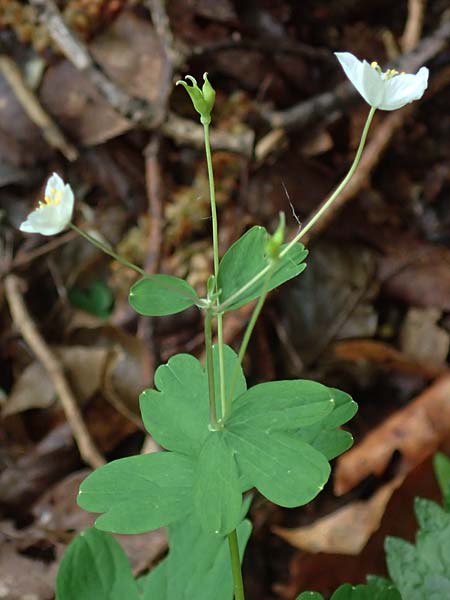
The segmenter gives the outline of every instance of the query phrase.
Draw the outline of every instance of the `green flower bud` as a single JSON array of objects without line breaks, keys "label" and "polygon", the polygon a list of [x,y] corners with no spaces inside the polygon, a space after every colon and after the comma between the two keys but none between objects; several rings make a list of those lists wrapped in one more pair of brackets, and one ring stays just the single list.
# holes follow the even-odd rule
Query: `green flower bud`
[{"label": "green flower bud", "polygon": [[279,223],[276,230],[272,235],[268,237],[266,244],[266,252],[268,256],[271,260],[277,260],[279,256],[280,249],[284,241],[285,227],[285,216],[283,212],[280,212],[279,217]]},{"label": "green flower bud", "polygon": [[177,81],[175,85],[181,85],[185,88],[189,95],[196,111],[200,114],[200,120],[203,125],[208,125],[211,121],[211,112],[213,108],[216,94],[207,77],[207,73],[203,74],[204,83],[201,89],[199,88],[196,79],[192,76],[188,75],[185,77],[191,81],[192,85],[190,85],[186,82],[182,80]]}]

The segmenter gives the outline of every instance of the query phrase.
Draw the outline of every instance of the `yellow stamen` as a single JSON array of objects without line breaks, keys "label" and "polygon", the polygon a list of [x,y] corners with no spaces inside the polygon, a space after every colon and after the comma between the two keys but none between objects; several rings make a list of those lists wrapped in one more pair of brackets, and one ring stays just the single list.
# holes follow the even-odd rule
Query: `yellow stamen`
[{"label": "yellow stamen", "polygon": [[44,202],[40,201],[39,204],[39,208],[42,208],[46,206],[55,206],[60,205],[63,193],[62,190],[58,190],[55,188],[51,188],[49,191],[49,195],[44,195]]}]

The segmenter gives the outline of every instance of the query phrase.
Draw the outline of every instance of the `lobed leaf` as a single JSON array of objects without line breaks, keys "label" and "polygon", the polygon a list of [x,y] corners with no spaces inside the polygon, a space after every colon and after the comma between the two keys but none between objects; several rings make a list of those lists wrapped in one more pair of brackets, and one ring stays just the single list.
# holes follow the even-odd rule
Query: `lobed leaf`
[{"label": "lobed leaf", "polygon": [[[254,226],[249,230],[227,250],[220,263],[218,278],[218,287],[221,291],[220,299],[221,304],[233,295],[270,263],[266,254],[267,231],[262,226]],[[279,262],[272,275],[269,289],[271,290],[301,273],[307,267],[303,262],[308,253],[302,244],[295,244],[289,252]],[[264,284],[264,277],[258,282],[253,285],[228,306],[227,310],[237,309],[260,295]]]},{"label": "lobed leaf", "polygon": [[201,524],[205,532],[226,535],[235,529],[241,520],[242,496],[240,489],[238,471],[232,450],[228,445],[223,431],[211,432],[210,433],[200,453],[196,468],[194,490],[194,504]]},{"label": "lobed leaf", "polygon": [[160,274],[149,275],[138,281],[131,287],[129,294],[129,302],[136,312],[142,315],[149,316],[162,316],[178,313],[194,305],[198,302],[198,297],[194,289],[189,283],[182,279],[170,275]]},{"label": "lobed leaf", "polygon": [[82,482],[77,500],[80,507],[88,511],[104,513],[96,521],[96,528],[115,533],[141,533],[167,525],[184,517],[192,510],[192,495],[193,463],[189,458],[173,453],[158,452],[150,454],[129,457],[111,462],[94,471]]},{"label": "lobed leaf", "polygon": [[323,455],[301,439],[287,433],[275,431],[271,432],[243,425],[234,425],[230,422],[227,426],[226,431],[230,445],[234,450],[236,460],[245,481],[254,486],[269,500],[281,506],[288,507],[300,506],[312,500],[323,488],[330,474],[330,466]]}]

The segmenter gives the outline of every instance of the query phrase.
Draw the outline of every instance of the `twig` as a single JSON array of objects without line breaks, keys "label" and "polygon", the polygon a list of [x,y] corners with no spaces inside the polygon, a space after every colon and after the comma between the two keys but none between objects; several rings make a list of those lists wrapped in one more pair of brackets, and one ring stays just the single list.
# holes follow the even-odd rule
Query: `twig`
[{"label": "twig", "polygon": [[52,39],[68,59],[84,74],[111,106],[115,110],[126,119],[134,123],[149,127],[154,127],[156,109],[147,99],[133,97],[125,91],[117,84],[109,78],[93,57],[86,46],[66,24],[58,8],[53,0],[31,0],[32,4],[38,8],[40,19],[47,28]]},{"label": "twig", "polygon": [[[357,102],[359,95],[349,82],[340,84],[332,91],[326,92],[283,111],[270,111],[262,112],[261,116],[271,128],[283,128],[287,130],[296,130],[304,128],[325,118],[337,110],[344,110]],[[450,35],[450,20],[446,20],[428,37],[423,39],[412,52],[401,56],[394,65],[398,70],[410,72],[414,71],[435,56],[447,46]]]},{"label": "twig", "polygon": [[421,35],[426,4],[426,0],[408,0],[408,16],[404,31],[401,40],[401,47],[403,52],[409,52],[416,46]]},{"label": "twig", "polygon": [[[204,143],[204,137],[203,128],[192,121],[181,117],[173,113],[169,113],[167,119],[162,125],[162,132],[179,144],[188,144],[196,148],[201,149]],[[248,129],[240,133],[230,133],[220,130],[211,130],[210,142],[213,150],[224,150],[243,155],[247,157],[251,157],[253,152],[254,134],[252,130]]]},{"label": "twig", "polygon": [[46,112],[33,92],[27,85],[18,66],[15,61],[5,54],[0,54],[0,69],[3,75],[11,87],[17,99],[27,115],[39,128],[44,138],[50,146],[60,150],[63,155],[70,161],[75,161],[78,157],[78,149],[66,139],[63,133],[58,126]]},{"label": "twig", "polygon": [[14,275],[8,275],[5,279],[5,290],[11,314],[15,325],[47,372],[54,386],[77,444],[81,457],[93,468],[97,468],[106,462],[96,447],[84,422],[75,397],[64,374],[63,368],[60,362],[50,349],[40,334],[26,306],[21,289],[21,280]]}]

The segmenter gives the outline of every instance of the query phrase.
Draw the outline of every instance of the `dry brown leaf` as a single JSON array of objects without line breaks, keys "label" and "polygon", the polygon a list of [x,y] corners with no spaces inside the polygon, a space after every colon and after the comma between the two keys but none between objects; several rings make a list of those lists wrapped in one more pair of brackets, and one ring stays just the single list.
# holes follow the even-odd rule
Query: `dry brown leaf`
[{"label": "dry brown leaf", "polygon": [[[133,124],[117,114],[98,93],[90,82],[66,59],[48,69],[41,87],[41,99],[46,108],[63,128],[76,140],[85,145],[96,145],[123,133],[133,127]],[[90,47],[95,58],[108,74],[126,91],[133,96],[155,101],[161,89],[162,73],[162,50],[157,37],[149,21],[145,21],[128,12],[123,12],[110,28],[102,35],[96,37]]]},{"label": "dry brown leaf", "polygon": [[450,435],[450,374],[444,374],[406,407],[397,411],[367,435],[363,441],[343,455],[338,461],[335,473],[335,494],[340,495],[344,494],[370,475],[382,475],[397,450],[401,456],[398,472],[406,473],[436,451],[441,442]]},{"label": "dry brown leaf", "polygon": [[408,374],[416,374],[424,377],[427,379],[433,379],[447,371],[447,367],[439,366],[422,361],[418,361],[408,357],[404,354],[386,343],[371,339],[340,340],[334,344],[333,349],[335,356],[342,359],[354,362],[358,362],[365,361],[379,365],[389,371],[396,371]]},{"label": "dry brown leaf", "polygon": [[391,481],[379,488],[375,494],[368,501],[355,501],[316,521],[310,525],[293,529],[274,527],[275,533],[295,547],[311,553],[317,553],[321,552],[356,556],[363,550],[371,536],[379,527],[387,505],[394,492],[402,483],[405,475],[399,475]]},{"label": "dry brown leaf", "polygon": [[428,307],[410,307],[400,330],[400,343],[402,351],[409,357],[421,362],[426,361],[431,364],[441,365],[445,365],[450,347],[450,334],[436,324],[442,316],[442,311],[438,308],[431,306]]},{"label": "dry brown leaf", "polygon": [[[108,350],[104,348],[92,348],[84,346],[63,347],[53,348],[63,365],[76,397],[82,404],[94,395],[101,385],[105,368]],[[2,412],[3,416],[12,415],[33,408],[48,408],[56,399],[54,387],[45,370],[39,362],[35,361],[26,368],[16,381],[14,386]]]}]

